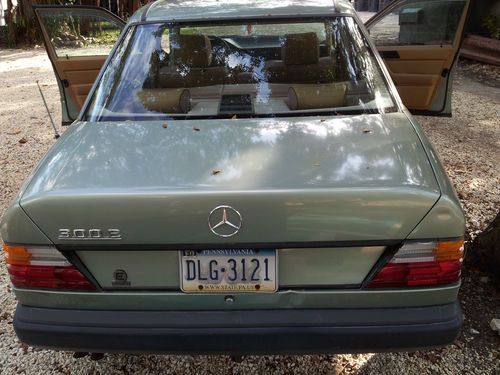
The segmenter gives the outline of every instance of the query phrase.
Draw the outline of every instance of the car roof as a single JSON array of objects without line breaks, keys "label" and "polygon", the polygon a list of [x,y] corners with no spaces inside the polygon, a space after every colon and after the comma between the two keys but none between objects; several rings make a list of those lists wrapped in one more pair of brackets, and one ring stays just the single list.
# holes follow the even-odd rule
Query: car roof
[{"label": "car roof", "polygon": [[354,15],[354,10],[349,0],[202,0],[158,0],[138,10],[129,20],[129,23],[163,21],[199,21],[229,19],[241,19],[270,17],[296,17],[323,16],[341,13]]}]

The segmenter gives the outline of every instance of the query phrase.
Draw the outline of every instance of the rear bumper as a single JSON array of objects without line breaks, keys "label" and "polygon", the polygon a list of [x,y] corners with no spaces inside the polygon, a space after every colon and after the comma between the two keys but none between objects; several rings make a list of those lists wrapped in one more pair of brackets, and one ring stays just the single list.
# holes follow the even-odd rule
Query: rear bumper
[{"label": "rear bumper", "polygon": [[18,305],[14,319],[14,328],[20,340],[29,345],[62,350],[92,352],[165,353],[176,354],[306,354],[410,350],[447,345],[456,338],[463,320],[458,301],[450,304],[415,308],[292,310],[175,311],[116,311],[70,310],[39,308]]}]

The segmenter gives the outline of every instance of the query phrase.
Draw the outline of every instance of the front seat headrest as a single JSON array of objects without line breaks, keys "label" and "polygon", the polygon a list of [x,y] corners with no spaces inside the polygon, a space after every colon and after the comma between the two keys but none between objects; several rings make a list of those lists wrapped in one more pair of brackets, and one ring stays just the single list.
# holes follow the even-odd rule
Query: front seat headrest
[{"label": "front seat headrest", "polygon": [[172,42],[171,47],[173,54],[175,65],[188,65],[194,67],[208,67],[211,63],[211,43],[208,37],[204,35],[177,35]]},{"label": "front seat headrest", "polygon": [[316,32],[307,32],[309,33],[289,34],[285,35],[285,39],[281,50],[282,58],[284,65],[302,65],[318,63],[320,54],[319,45],[319,41]]}]

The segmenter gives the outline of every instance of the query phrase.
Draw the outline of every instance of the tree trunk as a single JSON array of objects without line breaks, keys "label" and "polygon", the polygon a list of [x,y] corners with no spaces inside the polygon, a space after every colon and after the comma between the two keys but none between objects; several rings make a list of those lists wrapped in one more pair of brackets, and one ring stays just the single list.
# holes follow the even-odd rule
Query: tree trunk
[{"label": "tree trunk", "polygon": [[16,45],[16,32],[14,23],[15,15],[15,8],[12,3],[12,0],[7,0],[7,10],[5,19],[6,21],[8,31],[7,36],[7,46],[12,47]]},{"label": "tree trunk", "polygon": [[499,212],[493,222],[480,234],[476,237],[472,244],[471,249],[473,252],[472,256],[477,262],[480,267],[499,280],[500,280],[500,212]]},{"label": "tree trunk", "polygon": [[[18,3],[16,16],[16,20],[18,31],[18,39],[22,39],[23,41],[28,42],[35,41],[37,38],[37,33],[35,25],[35,15],[32,7],[33,3],[33,0],[18,0]],[[18,25],[22,25],[21,27]]]}]

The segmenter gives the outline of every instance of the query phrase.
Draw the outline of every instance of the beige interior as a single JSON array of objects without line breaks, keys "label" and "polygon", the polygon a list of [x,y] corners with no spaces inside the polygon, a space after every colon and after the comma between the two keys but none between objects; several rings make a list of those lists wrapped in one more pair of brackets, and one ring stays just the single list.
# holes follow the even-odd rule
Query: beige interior
[{"label": "beige interior", "polygon": [[171,45],[171,49],[173,54],[175,65],[189,65],[201,68],[210,66],[211,61],[212,49],[210,39],[204,35],[177,35],[176,40]]},{"label": "beige interior", "polygon": [[446,84],[446,79],[441,75],[444,69],[450,69],[453,63],[455,53],[455,49],[451,46],[379,46],[378,51],[397,51],[400,58],[385,58],[384,60],[399,93],[406,107],[414,109],[426,110],[430,107],[439,85]]},{"label": "beige interior", "polygon": [[209,115],[214,116],[218,114],[221,97],[225,95],[250,95],[255,113],[259,114],[285,112],[292,110],[312,110],[320,108],[328,108],[346,106],[347,90],[347,83],[340,83],[319,85],[307,84],[297,84],[265,83],[272,93],[270,97],[266,96],[265,100],[260,100],[261,83],[247,84],[221,85],[182,88],[160,89],[142,89],[135,94],[145,107],[152,111],[162,113],[188,113],[192,115]]},{"label": "beige interior", "polygon": [[268,81],[279,83],[325,83],[333,81],[335,73],[334,62],[331,57],[320,57],[320,49],[318,37],[313,31],[309,33],[291,34],[286,35],[281,51],[281,60],[267,61],[265,67]]},{"label": "beige interior", "polygon": [[172,89],[144,89],[138,92],[137,95],[142,104],[151,111],[154,111],[164,113],[187,113],[191,108],[191,97],[190,93],[187,89],[179,88]]},{"label": "beige interior", "polygon": [[[171,47],[172,54],[171,65],[163,65],[157,52],[153,53],[150,58],[151,76],[136,94],[135,98],[151,111],[162,113],[187,113],[195,115],[217,115],[223,95],[250,95],[254,113],[272,113],[342,106],[346,105],[346,84],[332,84],[336,77],[334,63],[332,57],[320,57],[319,41],[315,33],[286,34],[280,60],[269,61],[257,72],[224,66],[211,66],[212,48],[209,38],[202,35],[179,35]],[[66,91],[80,110],[107,56],[57,57],[52,48],[49,52],[59,78],[67,83]]]},{"label": "beige interior", "polygon": [[[437,92],[443,92],[442,88],[446,83],[446,78],[442,76],[443,72],[451,69],[458,48],[466,17],[468,2],[461,19],[452,45],[428,45],[378,46],[379,51],[396,51],[400,58],[384,58],[385,62],[404,103],[408,108],[424,110],[431,108]],[[173,65],[160,67],[159,61],[155,70],[157,86],[148,88],[184,88],[226,85],[258,84],[262,78],[256,78],[253,71],[240,71],[221,66],[211,66],[211,44],[209,38],[203,35],[178,35],[176,43],[172,45]],[[280,60],[267,61],[261,74],[269,84],[288,84],[287,88],[299,84],[326,84],[343,79],[344,68],[337,66],[331,57],[320,57],[319,41],[315,32],[289,34],[284,37]],[[66,91],[71,97],[76,107],[80,110],[107,56],[57,57],[44,27],[42,27],[43,36],[48,46],[48,53],[58,76],[67,84]],[[294,103],[300,108],[307,95],[293,88],[293,92],[285,95],[289,103]],[[179,106],[180,102],[168,103],[161,97],[162,108]],[[40,19],[40,25],[45,23]]]},{"label": "beige interior", "polygon": [[288,105],[291,110],[297,110],[321,108],[327,108],[344,106],[346,94],[346,84],[328,84],[326,85],[295,85],[290,87],[288,91]]},{"label": "beige interior", "polygon": [[108,55],[84,56],[63,56],[58,57],[56,53],[45,28],[45,22],[39,17],[38,13],[36,13],[47,48],[47,52],[50,59],[54,66],[57,75],[66,85],[66,91],[71,97],[77,109],[80,110]]},{"label": "beige interior", "polygon": [[67,91],[73,100],[78,110],[80,110],[107,56],[92,56],[90,57],[81,57],[59,58],[54,61],[54,65],[61,80],[66,80],[68,83]]},{"label": "beige interior", "polygon": [[289,34],[285,36],[285,40],[281,49],[281,57],[285,65],[303,65],[314,64],[318,62],[320,55],[319,41],[316,32],[309,32],[307,33]]},{"label": "beige interior", "polygon": [[[435,107],[436,93],[446,91],[447,78],[454,62],[454,59],[458,52],[460,45],[470,2],[467,1],[455,33],[452,44],[419,45],[377,46],[378,52],[395,51],[399,54],[399,58],[383,58],[403,102],[407,108],[419,110],[430,110]],[[378,19],[385,17],[398,4],[396,4],[377,15]],[[379,21],[375,19],[375,23]]]},{"label": "beige interior", "polygon": [[220,66],[210,67],[212,50],[211,43],[208,37],[203,35],[178,35],[174,43],[172,43],[172,49],[174,65],[160,68],[159,73],[159,86],[166,88],[176,88],[206,86],[223,84],[227,75],[227,68]]},{"label": "beige interior", "polygon": [[333,82],[335,77],[335,66],[332,57],[319,57],[319,43],[316,33],[289,34],[285,36],[285,41],[282,47],[280,60],[267,61],[263,70],[257,74],[252,71],[243,71],[238,67],[231,69],[221,66],[210,67],[211,55],[206,51],[211,51],[211,42],[206,36],[198,35],[181,35],[172,45],[174,65],[160,67],[156,56],[151,57],[151,66],[158,66],[158,76],[152,80],[159,83],[157,87],[171,87],[175,88],[238,84],[255,83],[262,79],[262,74],[267,82],[272,83],[326,83]]},{"label": "beige interior", "polygon": [[219,115],[221,98],[227,95],[249,95],[251,99],[251,111],[258,114],[285,112],[292,110],[309,110],[344,106],[346,102],[346,85],[341,83],[337,84],[332,83],[335,79],[335,67],[331,57],[320,58],[320,46],[316,33],[287,34],[281,50],[281,59],[267,62],[261,71],[257,72],[245,70],[241,67],[211,66],[211,43],[208,37],[201,35],[177,35],[171,44],[172,58],[162,62],[158,53],[154,52],[148,60],[151,68],[150,77],[136,95],[143,105],[151,111],[162,113],[188,113],[192,115]]}]

